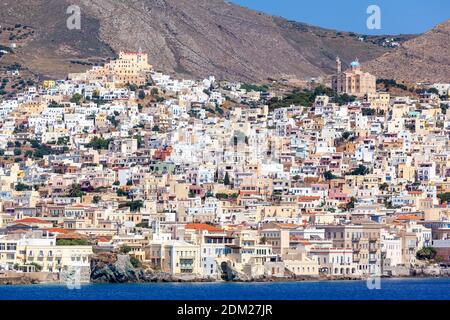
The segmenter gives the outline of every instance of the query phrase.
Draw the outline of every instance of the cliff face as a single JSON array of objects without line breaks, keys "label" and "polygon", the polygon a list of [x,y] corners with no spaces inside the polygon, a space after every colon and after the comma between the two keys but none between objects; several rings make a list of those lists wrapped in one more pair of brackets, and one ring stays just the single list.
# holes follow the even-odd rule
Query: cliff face
[{"label": "cliff face", "polygon": [[[0,12],[0,21],[14,25],[18,23],[33,26],[33,39],[4,59],[15,60],[42,76],[64,78],[68,72],[75,72],[89,68],[91,64],[99,63],[114,56],[121,50],[142,50],[149,53],[151,63],[164,72],[181,76],[200,77],[215,75],[221,79],[250,81],[292,75],[301,79],[322,76],[333,72],[335,58],[338,54],[345,64],[357,57],[363,62],[378,57],[391,50],[379,45],[379,37],[370,38],[362,43],[354,34],[324,29],[267,15],[219,0],[136,0],[130,1],[108,0],[39,0],[29,1],[3,0]],[[69,16],[66,11],[70,5],[78,5],[81,9],[81,30],[67,30],[66,21]]]},{"label": "cliff face", "polygon": [[96,283],[134,283],[157,282],[173,282],[208,281],[208,279],[199,279],[195,277],[173,277],[171,274],[163,272],[155,271],[149,268],[133,266],[128,255],[124,255],[112,253],[101,253],[94,256],[91,260],[91,282]]},{"label": "cliff face", "polygon": [[135,268],[131,263],[128,255],[100,254],[91,259],[91,281],[95,283],[127,283],[142,282],[146,280],[146,275],[144,270]]}]

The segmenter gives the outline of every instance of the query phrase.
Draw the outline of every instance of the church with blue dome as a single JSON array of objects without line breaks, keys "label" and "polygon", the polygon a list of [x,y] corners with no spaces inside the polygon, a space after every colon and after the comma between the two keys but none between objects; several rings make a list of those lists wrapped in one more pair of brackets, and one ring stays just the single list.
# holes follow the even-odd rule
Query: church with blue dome
[{"label": "church with blue dome", "polygon": [[336,73],[332,77],[332,88],[337,92],[343,94],[353,95],[359,97],[363,97],[367,95],[372,93],[376,93],[376,77],[369,73],[362,71],[360,62],[357,58],[351,62],[348,69],[342,72],[342,65],[341,61],[338,56],[336,59]]}]

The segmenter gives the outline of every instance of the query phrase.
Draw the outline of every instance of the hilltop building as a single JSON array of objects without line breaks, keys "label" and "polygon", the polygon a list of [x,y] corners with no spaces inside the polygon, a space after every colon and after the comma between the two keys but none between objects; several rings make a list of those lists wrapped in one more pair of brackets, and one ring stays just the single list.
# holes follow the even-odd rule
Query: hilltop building
[{"label": "hilltop building", "polygon": [[332,78],[332,87],[336,92],[341,93],[345,93],[349,95],[353,95],[358,97],[362,97],[368,94],[376,93],[376,78],[375,76],[361,70],[360,62],[357,59],[350,64],[350,69],[342,72],[342,65],[341,61],[339,57],[337,57],[336,62],[336,74]]},{"label": "hilltop building", "polygon": [[102,66],[95,67],[85,73],[79,74],[69,74],[69,79],[78,81],[83,80],[88,82],[95,81],[101,81],[109,84],[110,88],[112,83],[116,88],[124,87],[128,84],[134,84],[138,86],[144,85],[147,81],[152,67],[148,62],[148,55],[140,51],[136,52],[120,52],[118,59],[113,60]]}]

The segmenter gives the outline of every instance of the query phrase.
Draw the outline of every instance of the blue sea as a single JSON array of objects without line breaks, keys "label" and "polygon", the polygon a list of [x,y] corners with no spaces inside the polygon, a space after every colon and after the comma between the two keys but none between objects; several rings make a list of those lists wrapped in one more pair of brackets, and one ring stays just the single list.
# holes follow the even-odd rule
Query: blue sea
[{"label": "blue sea", "polygon": [[346,300],[450,300],[450,279],[435,278],[433,279],[382,279],[378,289],[369,290],[366,281],[339,281],[252,283],[160,283],[138,284],[87,284],[78,289],[70,289],[63,285],[0,286],[0,300],[209,300]]}]

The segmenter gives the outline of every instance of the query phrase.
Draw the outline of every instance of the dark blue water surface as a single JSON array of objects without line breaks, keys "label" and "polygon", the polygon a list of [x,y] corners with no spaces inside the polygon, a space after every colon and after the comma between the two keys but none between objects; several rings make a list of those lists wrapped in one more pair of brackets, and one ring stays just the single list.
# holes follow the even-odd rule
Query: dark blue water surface
[{"label": "dark blue water surface", "polygon": [[367,281],[342,281],[266,283],[162,283],[112,285],[114,284],[94,285],[82,285],[80,289],[70,289],[62,285],[0,286],[0,300],[137,300],[206,300],[210,299],[219,300],[282,300],[286,299],[301,300],[348,300],[429,300],[433,299],[450,300],[450,279],[381,279],[381,289],[368,290]]}]

